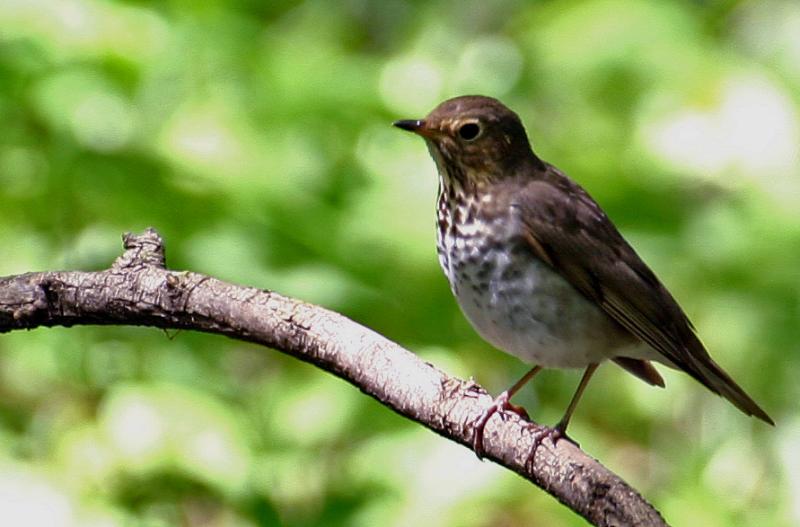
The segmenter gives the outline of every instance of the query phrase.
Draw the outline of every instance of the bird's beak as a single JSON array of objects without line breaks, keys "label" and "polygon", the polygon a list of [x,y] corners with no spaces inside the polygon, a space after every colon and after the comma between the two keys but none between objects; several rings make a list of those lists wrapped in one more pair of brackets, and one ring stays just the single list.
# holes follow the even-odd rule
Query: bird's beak
[{"label": "bird's beak", "polygon": [[435,134],[435,130],[427,126],[426,120],[398,120],[393,123],[394,126],[404,130],[409,131],[427,138],[432,138]]}]

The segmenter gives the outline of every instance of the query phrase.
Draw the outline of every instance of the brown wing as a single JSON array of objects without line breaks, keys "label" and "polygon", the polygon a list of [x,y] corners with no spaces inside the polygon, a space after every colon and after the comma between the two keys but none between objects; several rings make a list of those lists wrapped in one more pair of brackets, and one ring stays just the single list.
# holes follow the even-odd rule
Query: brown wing
[{"label": "brown wing", "polygon": [[549,164],[539,178],[530,181],[523,192],[517,195],[511,206],[519,210],[523,223],[527,228],[525,235],[533,252],[557,271],[585,296],[599,305],[611,318],[661,354],[665,362],[685,371],[712,391],[725,397],[746,414],[755,416],[771,424],[772,420],[711,358],[698,338],[691,323],[672,296],[621,235],[596,202],[578,185]]}]

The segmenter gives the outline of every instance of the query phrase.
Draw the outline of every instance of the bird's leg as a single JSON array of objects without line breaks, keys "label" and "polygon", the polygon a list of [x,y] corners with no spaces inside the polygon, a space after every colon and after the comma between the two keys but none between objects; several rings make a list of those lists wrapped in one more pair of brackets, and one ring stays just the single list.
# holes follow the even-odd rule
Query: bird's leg
[{"label": "bird's leg", "polygon": [[543,368],[540,366],[535,366],[510,388],[499,395],[493,402],[472,424],[473,434],[473,448],[478,458],[482,459],[484,453],[483,446],[483,435],[485,426],[494,413],[500,412],[500,416],[504,418],[504,412],[511,411],[527,420],[528,416],[524,408],[511,404],[510,399],[517,392],[539,372]]},{"label": "bird's leg", "polygon": [[559,439],[565,438],[576,446],[579,446],[577,442],[572,439],[566,434],[566,430],[573,413],[582,395],[592,376],[598,367],[597,362],[589,365],[585,371],[577,389],[571,400],[569,405],[560,421],[553,427],[543,427],[535,433],[533,443],[526,462],[526,467],[532,467],[536,452],[538,448],[546,437],[555,445]]}]

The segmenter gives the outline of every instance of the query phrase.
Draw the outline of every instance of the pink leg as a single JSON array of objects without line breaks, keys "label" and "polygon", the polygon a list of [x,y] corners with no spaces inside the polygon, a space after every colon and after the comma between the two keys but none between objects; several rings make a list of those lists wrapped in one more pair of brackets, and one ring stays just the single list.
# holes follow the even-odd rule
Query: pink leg
[{"label": "pink leg", "polygon": [[501,418],[504,412],[510,411],[515,413],[528,420],[528,416],[524,409],[510,403],[510,399],[519,390],[543,368],[536,366],[529,371],[516,383],[510,388],[502,393],[493,401],[492,405],[485,410],[481,416],[474,421],[473,426],[473,448],[478,458],[482,459],[484,453],[483,444],[483,436],[485,427],[490,418],[496,413],[500,412]]},{"label": "pink leg", "polygon": [[526,462],[526,466],[532,467],[537,449],[546,438],[549,438],[554,445],[562,438],[566,439],[577,446],[580,446],[566,434],[566,430],[573,413],[588,383],[598,366],[596,363],[588,366],[570,403],[562,419],[552,428],[546,427],[536,432],[533,443]]}]

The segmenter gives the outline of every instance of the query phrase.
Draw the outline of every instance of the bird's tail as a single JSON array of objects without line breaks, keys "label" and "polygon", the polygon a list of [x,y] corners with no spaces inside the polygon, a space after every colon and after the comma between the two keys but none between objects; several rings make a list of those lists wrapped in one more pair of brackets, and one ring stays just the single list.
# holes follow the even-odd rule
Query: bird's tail
[{"label": "bird's tail", "polygon": [[764,410],[706,353],[699,356],[693,355],[691,360],[693,368],[686,370],[710,390],[724,397],[747,415],[754,416],[769,424],[775,426],[774,422]]}]

